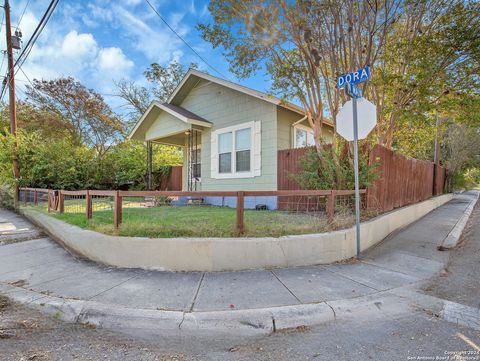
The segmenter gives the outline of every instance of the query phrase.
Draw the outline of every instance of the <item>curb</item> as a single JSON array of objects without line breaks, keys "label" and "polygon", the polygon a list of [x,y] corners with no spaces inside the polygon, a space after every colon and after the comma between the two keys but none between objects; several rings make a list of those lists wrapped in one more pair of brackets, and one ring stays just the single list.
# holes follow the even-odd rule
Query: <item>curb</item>
[{"label": "curb", "polygon": [[412,304],[416,307],[430,312],[446,321],[459,325],[465,326],[480,331],[480,308],[476,308],[451,301],[439,298],[419,292],[410,286],[406,286],[391,290],[391,293],[400,297],[410,300]]},{"label": "curb", "polygon": [[472,200],[466,209],[462,217],[459,219],[454,227],[447,236],[442,243],[438,248],[441,251],[445,250],[449,250],[456,247],[464,229],[479,198],[480,192],[476,192],[477,194],[476,198]]},{"label": "curb", "polygon": [[373,317],[382,315],[386,312],[391,313],[400,313],[408,309],[408,301],[387,291],[351,299],[331,301],[318,303],[243,310],[190,312],[144,309],[135,309],[85,300],[66,299],[39,293],[0,282],[0,292],[17,302],[68,322],[93,325],[111,329],[131,329],[155,331],[185,332],[206,331],[213,333],[227,333],[233,331],[237,334],[269,334],[273,332],[300,327],[308,327],[343,320],[348,320],[359,316]]}]

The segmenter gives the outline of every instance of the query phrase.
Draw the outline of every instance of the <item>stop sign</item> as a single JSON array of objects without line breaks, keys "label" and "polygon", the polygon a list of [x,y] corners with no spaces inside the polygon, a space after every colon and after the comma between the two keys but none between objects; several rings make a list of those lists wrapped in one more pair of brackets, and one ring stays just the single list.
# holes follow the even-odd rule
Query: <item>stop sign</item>
[{"label": "stop sign", "polygon": [[[359,98],[357,101],[357,112],[358,134],[358,139],[365,139],[375,126],[376,124],[376,107],[374,104],[363,98]],[[353,101],[350,100],[345,103],[337,114],[336,123],[336,129],[338,134],[348,141],[354,141],[353,122]]]}]

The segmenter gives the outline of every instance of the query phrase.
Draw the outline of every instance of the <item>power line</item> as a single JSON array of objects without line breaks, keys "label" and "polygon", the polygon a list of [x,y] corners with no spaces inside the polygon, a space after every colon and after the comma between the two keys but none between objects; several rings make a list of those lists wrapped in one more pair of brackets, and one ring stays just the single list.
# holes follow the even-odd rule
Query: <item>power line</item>
[{"label": "power line", "polygon": [[[28,81],[23,79],[15,79],[15,82],[19,82],[28,83]],[[0,76],[1,79],[6,79],[6,77],[4,76]]]},{"label": "power line", "polygon": [[[15,72],[15,75],[23,64],[30,53],[35,43],[48,22],[54,10],[57,5],[59,0],[51,0],[51,1],[48,7],[34,31],[32,35],[23,49],[19,56],[15,62],[14,67],[19,66]],[[8,82],[8,73],[7,71],[6,81],[4,80],[2,88],[0,94],[0,102],[3,97],[5,93],[6,85]]]},{"label": "power line", "polygon": [[27,2],[25,6],[18,22],[18,25],[16,27],[17,31],[19,27],[25,13],[28,6],[30,2],[30,0],[27,0]]},{"label": "power line", "polygon": [[22,67],[19,67],[19,69],[23,74],[26,78],[28,82],[33,87],[31,88],[35,89],[33,84],[29,77],[27,75],[24,71]]},{"label": "power line", "polygon": [[151,3],[149,0],[145,0],[149,6],[157,15],[162,21],[179,39],[194,53],[209,67],[217,73],[223,77],[226,78],[226,76],[224,75],[214,67],[207,62],[191,45],[177,32],[172,28],[169,24],[161,15]]},{"label": "power line", "polygon": [[6,52],[3,52],[2,61],[0,67],[0,73],[2,72],[3,66],[6,56]]},{"label": "power line", "polygon": [[48,22],[59,1],[60,0],[52,0],[34,32],[19,56],[15,64],[16,67],[20,62],[21,67],[28,56],[35,43]]}]

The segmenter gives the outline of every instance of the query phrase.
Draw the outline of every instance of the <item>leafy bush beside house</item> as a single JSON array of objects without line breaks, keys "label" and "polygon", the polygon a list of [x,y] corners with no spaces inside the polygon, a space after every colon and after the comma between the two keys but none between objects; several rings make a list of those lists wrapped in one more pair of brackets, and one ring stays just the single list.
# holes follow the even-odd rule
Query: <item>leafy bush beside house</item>
[{"label": "leafy bush beside house", "polygon": [[[320,155],[315,148],[308,149],[304,156],[300,157],[300,167],[303,172],[288,175],[303,189],[354,189],[354,169],[353,156],[348,144],[344,142],[335,149],[330,145],[322,145]],[[368,165],[368,152],[364,151],[359,151],[359,185],[361,189],[369,187],[376,179],[377,175],[375,171],[377,165]]]},{"label": "leafy bush beside house", "polygon": [[[109,147],[109,149],[103,156],[99,156],[96,150],[81,144],[77,144],[68,137],[58,140],[45,141],[39,132],[27,132],[21,129],[17,132],[18,154],[21,173],[20,186],[29,187],[76,190],[77,189],[116,189],[124,185],[128,185],[133,189],[144,189],[146,173],[146,148],[144,144],[136,141],[125,141]],[[13,137],[6,132],[0,135],[0,178],[5,185],[13,186],[12,165]],[[154,150],[153,159],[154,170],[158,172],[166,166],[178,165],[182,159],[181,151],[174,147],[162,147]]]}]

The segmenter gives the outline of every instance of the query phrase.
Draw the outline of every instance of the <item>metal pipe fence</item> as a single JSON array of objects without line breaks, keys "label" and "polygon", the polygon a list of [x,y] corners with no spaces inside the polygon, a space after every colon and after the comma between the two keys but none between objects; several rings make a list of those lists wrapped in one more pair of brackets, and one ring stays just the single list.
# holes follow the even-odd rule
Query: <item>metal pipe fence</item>
[{"label": "metal pipe fence", "polygon": [[[203,191],[195,192],[173,191],[131,191],[89,190],[73,191],[27,188],[20,188],[19,198],[24,206],[46,206],[46,210],[51,213],[79,215],[84,221],[98,223],[128,234],[130,228],[141,229],[141,235],[153,237],[159,235],[167,237],[184,236],[235,236],[263,234],[278,236],[286,234],[318,232],[354,224],[354,190],[295,190],[273,191]],[[366,190],[361,190],[362,205],[365,206]]]}]

